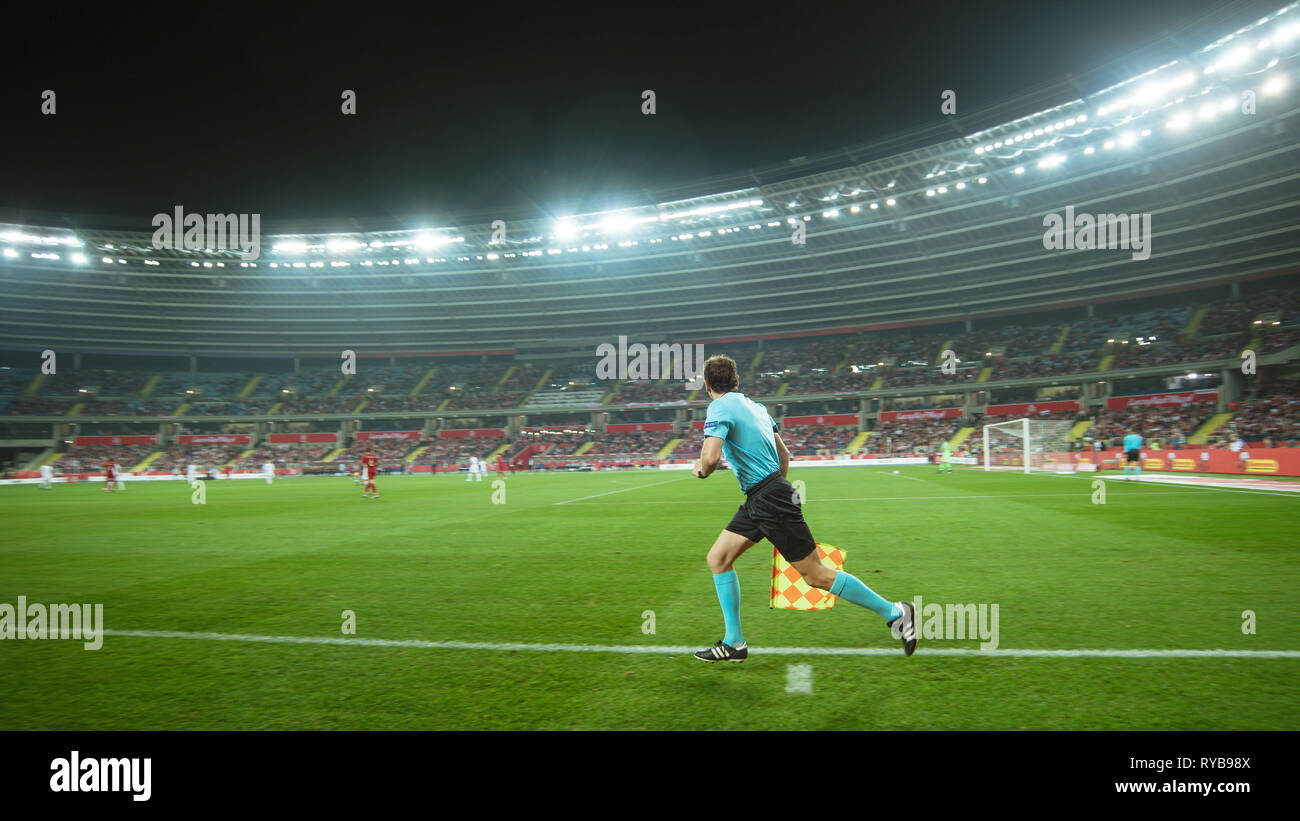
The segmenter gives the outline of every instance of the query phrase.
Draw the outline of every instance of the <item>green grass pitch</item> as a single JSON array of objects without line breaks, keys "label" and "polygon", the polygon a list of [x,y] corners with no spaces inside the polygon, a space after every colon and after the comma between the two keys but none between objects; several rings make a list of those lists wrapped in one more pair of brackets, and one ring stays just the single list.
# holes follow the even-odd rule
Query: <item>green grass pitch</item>
[{"label": "green grass pitch", "polygon": [[[729,472],[700,481],[683,472],[512,475],[503,504],[494,504],[492,483],[447,476],[381,477],[379,500],[364,500],[350,478],[314,478],[209,482],[206,505],[195,505],[184,482],[136,482],[121,494],[102,494],[99,484],[0,487],[0,602],[101,602],[109,630],[183,631],[248,635],[539,644],[707,646],[722,636],[722,618],[703,556],[742,498]],[[705,665],[686,655],[267,643],[108,635],[97,652],[76,641],[0,641],[0,729],[1300,729],[1300,658],[1037,658],[926,654],[932,648],[977,648],[977,641],[926,641],[907,659],[879,618],[844,601],[829,613],[768,610],[770,546],[761,542],[739,561],[743,623],[752,654],[745,664]],[[792,470],[806,485],[806,516],[818,540],[848,550],[847,569],[890,600],[999,604],[1000,649],[1147,649],[1300,650],[1300,496],[1108,482],[1106,504],[1093,504],[1092,477],[1037,476],[854,467]],[[888,649],[889,655],[764,655],[763,647]],[[814,693],[786,693],[787,667],[810,664]],[[341,633],[343,610],[356,613],[356,637]],[[1256,613],[1256,635],[1241,631],[1245,610]],[[654,611],[655,633],[642,632],[646,610]]]}]

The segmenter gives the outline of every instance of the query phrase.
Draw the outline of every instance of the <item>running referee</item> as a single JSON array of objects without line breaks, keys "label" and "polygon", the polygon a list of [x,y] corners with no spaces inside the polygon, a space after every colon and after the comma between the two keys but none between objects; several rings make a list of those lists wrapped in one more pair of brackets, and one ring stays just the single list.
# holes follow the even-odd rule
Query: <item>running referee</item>
[{"label": "running referee", "polygon": [[914,606],[907,602],[889,603],[851,574],[826,568],[817,555],[815,542],[801,512],[801,501],[786,476],[791,458],[766,408],[738,391],[737,363],[728,356],[714,356],[705,361],[703,377],[711,402],[707,411],[701,455],[692,472],[701,479],[709,477],[724,453],[747,498],[717,539],[707,556],[725,621],[725,636],[712,647],[695,653],[695,657],[706,662],[730,661],[743,662],[749,653],[741,629],[739,608],[740,588],[733,562],[755,543],[768,538],[787,561],[800,572],[807,583],[876,613],[886,621],[894,637],[901,639],[906,656],[913,654],[917,641]]}]

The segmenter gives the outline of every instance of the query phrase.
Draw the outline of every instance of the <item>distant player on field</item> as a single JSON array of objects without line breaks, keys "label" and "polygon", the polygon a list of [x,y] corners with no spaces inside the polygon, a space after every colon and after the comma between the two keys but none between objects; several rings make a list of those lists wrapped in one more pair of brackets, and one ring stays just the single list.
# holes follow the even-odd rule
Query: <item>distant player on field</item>
[{"label": "distant player on field", "polygon": [[275,474],[275,464],[268,460],[262,466],[262,468],[266,484],[272,484]]},{"label": "distant player on field", "polygon": [[40,466],[40,475],[41,479],[40,486],[41,489],[52,489],[53,470],[53,466],[44,464]]},{"label": "distant player on field", "polygon": [[740,588],[733,564],[748,548],[767,537],[807,583],[870,610],[885,620],[894,636],[901,639],[906,656],[913,654],[917,641],[914,607],[909,602],[889,603],[848,572],[828,569],[820,560],[812,534],[801,513],[801,501],[786,476],[791,458],[766,408],[739,392],[736,361],[726,356],[714,356],[705,361],[703,374],[706,389],[712,401],[707,412],[701,456],[692,470],[695,477],[708,478],[724,453],[747,497],[708,553],[707,559],[724,616],[726,635],[711,648],[695,652],[695,657],[706,662],[743,661],[748,657],[740,622]]},{"label": "distant player on field", "polygon": [[125,473],[121,468],[119,463],[114,462],[113,465],[115,481],[116,479],[115,489],[119,491],[124,491],[124,479]]},{"label": "distant player on field", "polygon": [[1123,446],[1126,456],[1124,470],[1125,480],[1129,481],[1130,467],[1134,472],[1134,476],[1140,480],[1142,468],[1140,458],[1144,438],[1131,427],[1124,436]]},{"label": "distant player on field", "polygon": [[105,474],[105,481],[104,492],[112,492],[116,484],[116,476],[114,470],[114,463],[110,461],[105,461],[102,466]]},{"label": "distant player on field", "polygon": [[377,456],[368,450],[361,458],[361,469],[366,481],[363,490],[363,499],[369,495],[373,498],[378,498],[378,493],[374,481],[378,473],[379,465],[379,461]]},{"label": "distant player on field", "polygon": [[952,465],[951,461],[952,455],[952,448],[949,441],[945,440],[941,443],[939,454],[940,458],[939,463],[939,474],[952,473]]}]

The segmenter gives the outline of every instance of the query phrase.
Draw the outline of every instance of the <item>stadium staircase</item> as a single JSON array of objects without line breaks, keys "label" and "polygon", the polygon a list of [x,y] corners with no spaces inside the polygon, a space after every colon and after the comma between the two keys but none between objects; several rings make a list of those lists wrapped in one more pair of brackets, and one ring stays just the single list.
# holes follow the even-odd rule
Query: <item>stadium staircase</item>
[{"label": "stadium staircase", "polygon": [[65,454],[50,448],[34,459],[28,469],[37,470],[43,465],[52,464]]},{"label": "stadium staircase", "polygon": [[882,387],[884,379],[883,375],[878,375],[872,384],[870,390],[878,390]]},{"label": "stadium staircase", "polygon": [[602,398],[601,404],[602,406],[610,404],[614,398],[615,394],[615,391],[611,391]]},{"label": "stadium staircase", "polygon": [[38,373],[29,384],[22,395],[28,397],[34,397],[37,393],[45,380],[47,375],[44,373]]},{"label": "stadium staircase", "polygon": [[574,450],[572,456],[579,456],[584,454],[593,447],[596,445],[595,441],[585,441],[578,448]]},{"label": "stadium staircase", "polygon": [[853,437],[843,450],[842,453],[847,454],[851,454],[859,452],[871,435],[871,431],[861,431]]},{"label": "stadium staircase", "polygon": [[746,382],[749,381],[763,359],[764,355],[764,352],[760,350],[755,355],[753,359],[750,363],[743,377]]},{"label": "stadium staircase", "polygon": [[1062,351],[1070,333],[1070,325],[1063,325],[1060,334],[1054,344],[1050,347],[1048,353],[1057,354]]},{"label": "stadium staircase", "polygon": [[326,394],[324,398],[331,398],[337,395],[350,378],[350,375],[344,375],[337,381],[330,391]]},{"label": "stadium staircase", "polygon": [[369,399],[363,398],[360,402],[350,413],[360,413],[369,403]]},{"label": "stadium staircase", "polygon": [[85,402],[77,402],[70,408],[66,416],[70,417],[78,415],[85,406]]},{"label": "stadium staircase", "polygon": [[953,343],[953,339],[947,339],[940,347],[936,355],[934,365],[942,365],[944,357],[943,352],[951,349]]},{"label": "stadium staircase", "polygon": [[702,389],[695,389],[687,396],[687,401],[694,401],[700,393],[701,393]]},{"label": "stadium staircase", "polygon": [[1115,359],[1115,354],[1106,354],[1100,361],[1097,368],[1098,372],[1108,372]]},{"label": "stadium staircase", "polygon": [[190,402],[182,402],[173,412],[172,416],[181,416],[188,410],[190,406]]},{"label": "stadium staircase", "polygon": [[[320,461],[327,462],[333,461],[346,449],[343,447],[337,447],[322,457]],[[249,450],[236,459],[243,458],[244,455],[251,454],[252,450]]]},{"label": "stadium staircase", "polygon": [[1258,351],[1262,343],[1262,338],[1257,335],[1252,337],[1248,344],[1239,353],[1239,355],[1246,350]]},{"label": "stadium staircase", "polygon": [[451,402],[453,397],[449,396],[442,401],[436,409],[437,411],[441,411],[445,409],[447,405]]},{"label": "stadium staircase", "polygon": [[151,453],[131,469],[132,473],[142,472],[146,470],[151,463],[160,457],[164,455],[165,451],[158,450]]},{"label": "stadium staircase", "polygon": [[1066,441],[1076,441],[1081,438],[1086,431],[1092,426],[1092,420],[1080,420],[1075,423],[1065,437]]},{"label": "stadium staircase", "polygon": [[788,382],[782,382],[775,395],[775,397],[779,397],[785,394],[788,390],[790,386]]},{"label": "stadium staircase", "polygon": [[531,392],[535,393],[543,389],[554,372],[553,369],[548,368],[533,387]]},{"label": "stadium staircase", "polygon": [[655,458],[660,459],[668,458],[670,454],[674,451],[683,440],[683,437],[673,437],[656,453]]},{"label": "stadium staircase", "polygon": [[413,450],[404,457],[404,460],[408,462],[414,462],[423,452],[429,448],[429,445],[420,445]]},{"label": "stadium staircase", "polygon": [[856,347],[856,343],[850,345],[843,356],[833,369],[832,374],[837,375],[848,365]]},{"label": "stadium staircase", "polygon": [[282,401],[278,401],[271,406],[267,411],[267,415],[275,415],[284,404],[284,402]]},{"label": "stadium staircase", "polygon": [[236,396],[237,399],[244,399],[249,397],[263,379],[263,376],[259,375],[255,375]]},{"label": "stadium staircase", "polygon": [[1197,430],[1188,440],[1189,444],[1205,444],[1210,436],[1232,418],[1233,413],[1220,413],[1214,415],[1201,426]]},{"label": "stadium staircase", "polygon": [[491,393],[495,394],[500,392],[502,387],[511,376],[515,373],[518,368],[516,365],[511,365],[495,385],[492,390]]},{"label": "stadium staircase", "polygon": [[163,379],[163,374],[155,374],[149,378],[149,379],[139,393],[140,398],[145,399],[149,397],[158,384]]},{"label": "stadium staircase", "polygon": [[1210,310],[1210,306],[1202,306],[1196,310],[1184,328],[1182,334],[1190,337],[1196,334],[1204,318]]},{"label": "stadium staircase", "polygon": [[416,384],[411,391],[409,395],[412,396],[417,396],[424,388],[432,378],[436,372],[437,368],[432,366]]},{"label": "stadium staircase", "polygon": [[964,442],[976,429],[972,426],[967,426],[959,429],[955,435],[949,441],[949,445],[954,449]]},{"label": "stadium staircase", "polygon": [[507,442],[503,444],[488,454],[488,456],[484,458],[490,461],[500,456],[509,448],[511,443],[507,441]]},{"label": "stadium staircase", "polygon": [[986,366],[981,371],[975,382],[980,383],[987,382],[992,374],[993,370],[992,366]]}]

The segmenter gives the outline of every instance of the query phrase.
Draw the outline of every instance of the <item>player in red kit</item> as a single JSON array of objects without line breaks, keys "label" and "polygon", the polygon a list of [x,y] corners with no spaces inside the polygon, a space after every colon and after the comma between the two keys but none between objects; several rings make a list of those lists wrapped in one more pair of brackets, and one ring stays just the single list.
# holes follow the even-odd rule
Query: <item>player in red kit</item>
[{"label": "player in red kit", "polygon": [[379,465],[379,460],[373,453],[369,451],[361,457],[361,464],[362,472],[366,482],[363,491],[363,497],[364,499],[368,494],[377,499],[378,495],[374,480],[378,473]]},{"label": "player in red kit", "polygon": [[503,477],[505,470],[505,464],[503,458],[500,456],[498,456],[496,462],[496,473],[498,477]]},{"label": "player in red kit", "polygon": [[112,492],[116,485],[117,479],[113,461],[109,460],[104,462],[102,466],[105,474],[105,483],[104,492]]}]

